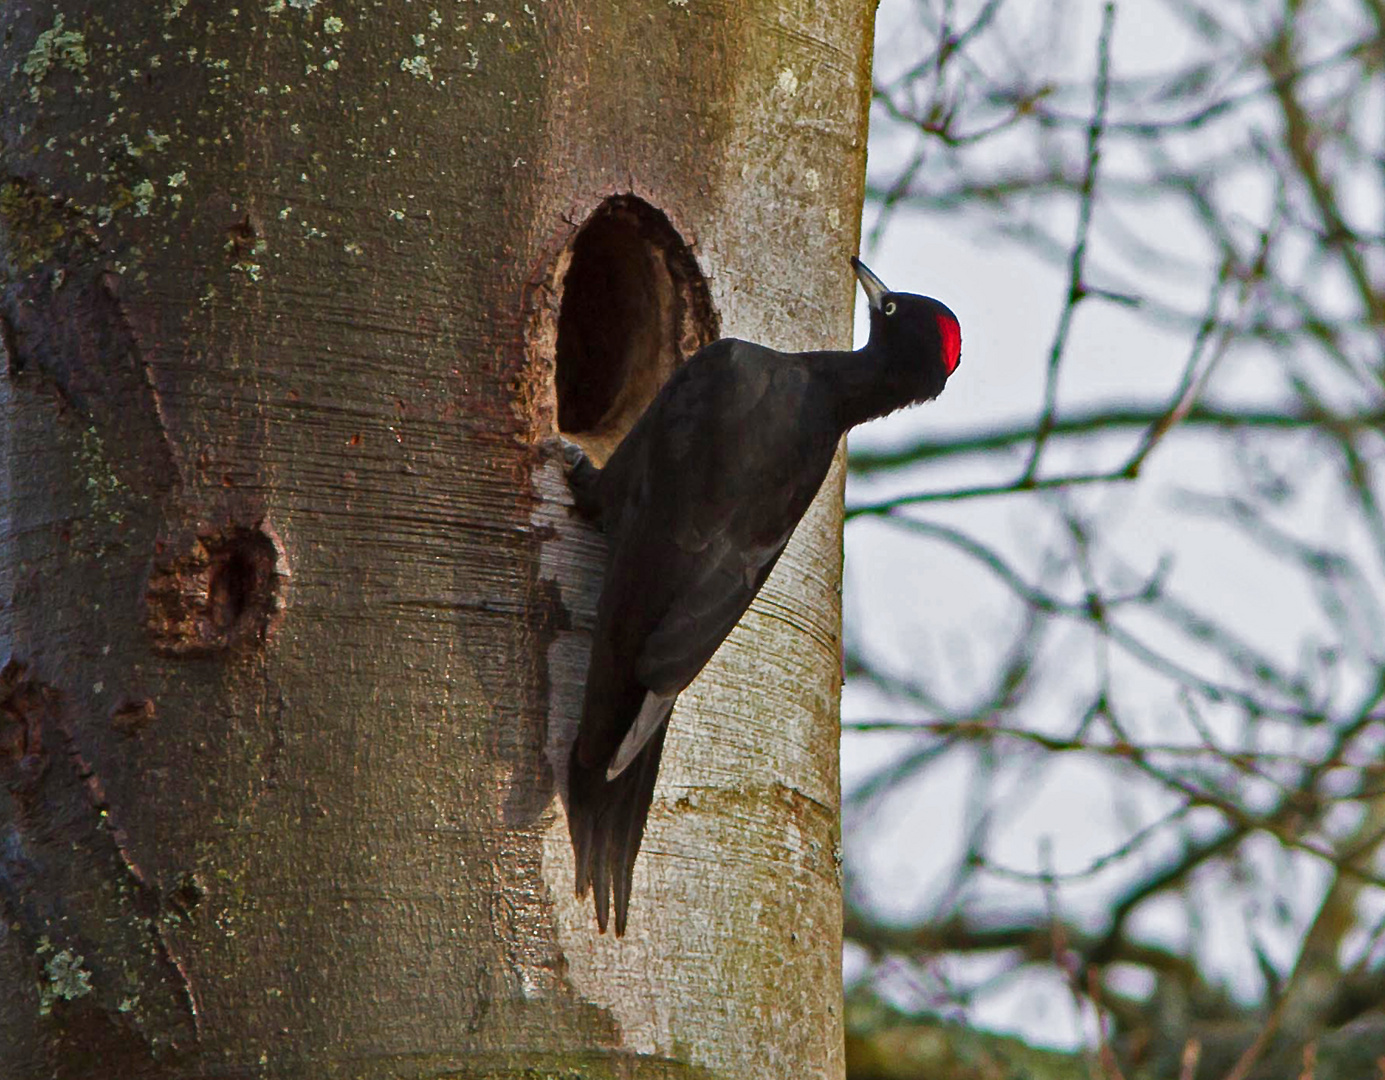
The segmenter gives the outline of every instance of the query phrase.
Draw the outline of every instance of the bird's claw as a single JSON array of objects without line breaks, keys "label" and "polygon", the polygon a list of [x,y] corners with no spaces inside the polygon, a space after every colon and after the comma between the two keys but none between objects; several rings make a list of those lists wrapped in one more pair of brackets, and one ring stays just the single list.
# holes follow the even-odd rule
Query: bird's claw
[{"label": "bird's claw", "polygon": [[562,459],[567,470],[571,471],[579,467],[586,458],[586,454],[579,445],[558,434],[546,438],[540,443],[540,447],[546,456],[558,457]]},{"label": "bird's claw", "polygon": [[563,462],[569,489],[573,495],[574,505],[582,516],[595,521],[600,518],[600,505],[596,487],[600,472],[587,456],[582,447],[558,434],[542,440],[541,449],[546,455],[560,458]]}]

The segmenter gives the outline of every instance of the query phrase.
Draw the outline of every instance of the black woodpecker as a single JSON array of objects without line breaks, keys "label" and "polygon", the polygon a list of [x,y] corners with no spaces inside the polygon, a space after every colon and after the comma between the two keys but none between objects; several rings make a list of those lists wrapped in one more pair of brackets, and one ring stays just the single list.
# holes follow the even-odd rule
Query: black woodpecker
[{"label": "black woodpecker", "polygon": [[678,695],[706,665],[758,592],[823,482],[842,435],[861,422],[937,397],[960,362],[961,336],[957,317],[936,299],[891,291],[855,257],[851,263],[869,299],[870,338],[861,350],[788,353],[730,338],[703,348],[675,371],[601,470],[573,444],[564,443],[569,482],[578,510],[598,522],[607,537],[609,552],[593,637],[581,723],[570,758],[568,815],[575,856],[577,897],[592,887],[598,926],[605,932],[613,893],[617,936],[625,932],[634,864],[650,809],[670,712]]}]

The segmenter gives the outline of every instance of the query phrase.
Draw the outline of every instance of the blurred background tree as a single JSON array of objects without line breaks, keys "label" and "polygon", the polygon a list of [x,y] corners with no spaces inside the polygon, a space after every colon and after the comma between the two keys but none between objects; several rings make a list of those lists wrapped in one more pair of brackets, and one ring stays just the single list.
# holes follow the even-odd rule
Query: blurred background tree
[{"label": "blurred background tree", "polygon": [[961,316],[964,365],[941,402],[853,438],[847,528],[846,865],[849,1076],[862,1077],[1385,1077],[1385,483],[1385,5],[1379,0],[1131,0],[1117,5],[1057,0],[886,0],[878,26],[866,249],[889,284],[939,295]]}]

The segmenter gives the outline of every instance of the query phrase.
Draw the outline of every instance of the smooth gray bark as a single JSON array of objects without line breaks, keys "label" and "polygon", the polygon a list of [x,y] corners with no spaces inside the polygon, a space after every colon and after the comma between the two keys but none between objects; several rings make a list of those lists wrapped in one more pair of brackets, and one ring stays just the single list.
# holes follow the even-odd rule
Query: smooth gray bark
[{"label": "smooth gray bark", "polygon": [[537,1068],[597,1075],[840,1076],[840,896],[837,872],[840,476],[835,473],[752,612],[676,709],[625,940],[598,936],[588,903],[576,902],[560,790],[562,754],[577,719],[584,629],[599,586],[600,540],[570,518],[560,472],[537,448],[554,429],[552,330],[564,250],[605,197],[631,193],[665,214],[696,260],[722,331],[792,349],[846,344],[863,172],[872,10],[851,0],[741,3],[331,3],[88,3],[9,4],[1,11],[0,250],[5,260],[0,440],[0,707],[0,1072],[7,1076],[509,1076]]}]

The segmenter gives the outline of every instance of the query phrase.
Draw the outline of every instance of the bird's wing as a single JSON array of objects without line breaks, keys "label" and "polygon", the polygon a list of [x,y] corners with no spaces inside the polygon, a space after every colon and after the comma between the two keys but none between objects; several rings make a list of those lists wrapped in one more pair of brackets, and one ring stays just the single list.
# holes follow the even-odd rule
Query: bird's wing
[{"label": "bird's wing", "polygon": [[[583,767],[606,769],[639,716],[648,690],[670,697],[686,684],[653,687],[640,678],[639,667],[647,640],[705,574],[712,573],[732,549],[725,522],[737,512],[731,443],[771,386],[770,369],[754,355],[758,347],[735,341],[722,341],[706,348],[676,373],[616,451],[602,473],[603,523],[610,549],[594,631],[583,714],[576,750]],[[658,724],[644,724],[643,742]],[[667,709],[644,714],[667,717]]]},{"label": "bird's wing", "polygon": [[[632,763],[657,732],[664,727],[677,696],[708,661],[751,603],[786,545],[782,542],[776,549],[750,561],[732,557],[713,567],[683,595],[650,635],[636,661],[635,674],[640,684],[647,688],[639,709],[606,769],[607,780],[613,780]],[[727,561],[733,565],[728,573]]]},{"label": "bird's wing", "polygon": [[[570,758],[568,811],[576,858],[578,896],[592,888],[599,923],[604,930],[613,898],[618,935],[624,931],[633,868],[652,799],[669,712],[677,695],[704,666],[754,598],[826,473],[836,443],[828,424],[803,424],[801,375],[766,349],[740,342],[717,342],[680,369],[614,454],[602,474],[603,525],[611,548],[593,635],[581,726]],[[822,446],[802,441],[803,431],[823,430]]]},{"label": "bird's wing", "polygon": [[708,662],[748,608],[781,555],[792,532],[792,526],[768,544],[744,546],[738,543],[733,529],[699,560],[698,572],[687,580],[656,627],[648,636],[637,658],[636,674],[642,684],[655,694],[675,694],[687,686]]},{"label": "bird's wing", "polygon": [[[661,472],[693,478],[687,484],[698,496],[664,509],[663,550],[658,559],[667,592],[658,620],[646,632],[636,657],[634,675],[647,694],[637,717],[626,732],[611,767],[615,771],[633,759],[652,734],[659,709],[665,718],[675,696],[695,678],[739,621],[768,577],[825,476],[836,441],[828,439],[807,460],[784,453],[773,423],[746,423],[743,416],[710,441],[719,449],[709,457],[706,439],[671,445],[670,459],[661,463]],[[801,385],[791,377],[758,382],[749,389],[774,394],[776,423],[788,426],[798,420],[795,397]],[[737,403],[755,422],[760,420],[745,403],[752,394],[743,393]]]},{"label": "bird's wing", "polygon": [[606,780],[613,780],[621,774],[639,754],[657,731],[665,725],[671,713],[677,694],[663,694],[648,690],[645,694],[636,717],[606,769]]},{"label": "bird's wing", "polygon": [[826,475],[836,443],[830,430],[814,441],[815,419],[804,411],[810,383],[802,368],[760,347],[737,342],[725,360],[735,374],[719,381],[726,389],[722,401],[689,403],[685,409],[671,408],[662,458],[655,463],[660,476],[679,478],[677,502],[650,504],[661,519],[667,546],[662,558],[669,592],[657,622],[649,628],[638,653],[635,673],[646,689],[662,695],[675,694],[690,683],[735,626],[767,578]]}]

